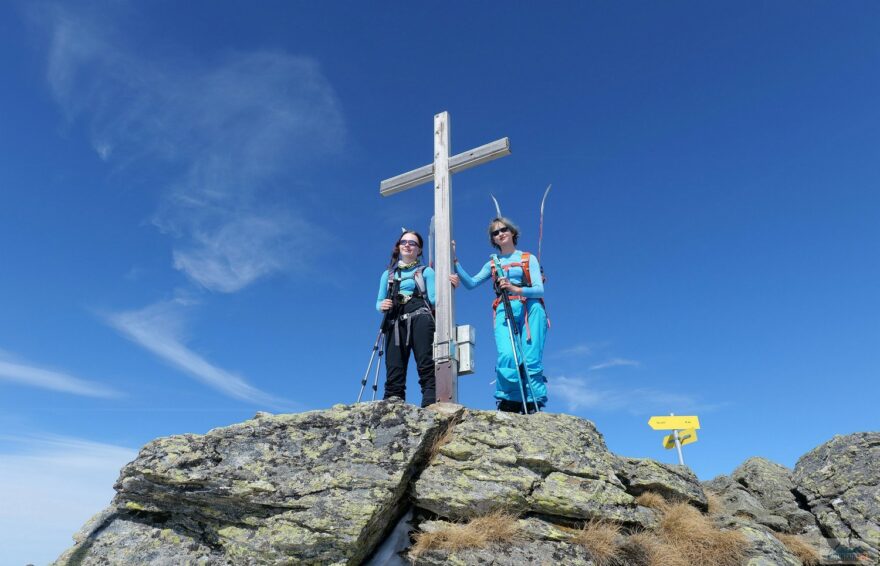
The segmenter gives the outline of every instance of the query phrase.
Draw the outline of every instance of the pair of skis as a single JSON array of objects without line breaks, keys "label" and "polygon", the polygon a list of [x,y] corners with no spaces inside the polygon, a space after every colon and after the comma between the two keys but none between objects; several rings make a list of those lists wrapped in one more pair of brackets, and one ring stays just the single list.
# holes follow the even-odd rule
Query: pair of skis
[{"label": "pair of skis", "polygon": [[[541,252],[543,236],[544,214],[544,210],[546,199],[553,184],[549,184],[544,193],[541,201],[540,210],[539,232],[538,249],[537,258],[540,264],[541,258]],[[497,217],[502,217],[502,215],[498,201],[491,193],[490,195],[495,205]]]},{"label": "pair of skis", "polygon": [[[541,253],[543,236],[544,214],[545,203],[550,190],[553,184],[549,184],[544,193],[541,201],[540,210],[539,232],[538,249],[537,258],[540,264],[541,258]],[[433,253],[434,251],[434,244],[433,246],[435,227],[435,219],[433,215],[430,220],[429,231],[429,245],[428,249],[429,257],[429,265],[433,267],[434,263]],[[497,218],[502,216],[498,201],[494,196],[490,194],[496,208]]]}]

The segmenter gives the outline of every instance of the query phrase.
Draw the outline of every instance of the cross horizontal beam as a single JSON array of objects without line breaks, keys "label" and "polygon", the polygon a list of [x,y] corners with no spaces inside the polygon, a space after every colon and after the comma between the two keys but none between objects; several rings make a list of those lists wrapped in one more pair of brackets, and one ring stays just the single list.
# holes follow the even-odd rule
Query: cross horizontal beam
[{"label": "cross horizontal beam", "polygon": [[[449,173],[456,173],[484,163],[510,154],[510,140],[506,137],[456,155],[449,158]],[[380,183],[380,193],[384,198],[422,184],[433,181],[434,177],[434,167],[433,163],[385,180]]]}]

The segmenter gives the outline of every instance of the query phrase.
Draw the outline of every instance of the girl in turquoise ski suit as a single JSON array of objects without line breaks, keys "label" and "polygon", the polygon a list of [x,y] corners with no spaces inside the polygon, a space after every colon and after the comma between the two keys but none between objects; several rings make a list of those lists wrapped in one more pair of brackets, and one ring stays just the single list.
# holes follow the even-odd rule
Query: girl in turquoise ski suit
[{"label": "girl in turquoise ski suit", "polygon": [[[518,229],[512,221],[503,217],[496,217],[491,222],[488,229],[490,242],[499,252],[498,256],[503,273],[493,274],[493,259],[489,260],[475,276],[471,277],[456,259],[455,267],[457,275],[464,287],[470,290],[491,279],[495,279],[498,287],[508,290],[515,323],[519,330],[518,359],[524,361],[532,394],[526,389],[528,411],[533,413],[535,400],[540,407],[547,403],[546,379],[543,373],[543,352],[548,324],[545,310],[541,300],[544,291],[540,265],[535,257],[515,248],[519,233]],[[521,381],[511,348],[511,341],[503,305],[498,298],[494,316],[494,333],[498,355],[496,365],[496,390],[494,395],[498,402],[498,410],[523,413]],[[523,268],[524,253],[527,258],[530,285],[526,286]]]}]

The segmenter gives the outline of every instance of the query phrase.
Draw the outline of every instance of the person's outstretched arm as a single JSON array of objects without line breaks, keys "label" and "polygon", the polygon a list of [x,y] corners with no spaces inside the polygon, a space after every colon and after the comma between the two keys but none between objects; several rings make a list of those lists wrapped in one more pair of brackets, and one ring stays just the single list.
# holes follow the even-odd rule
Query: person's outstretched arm
[{"label": "person's outstretched arm", "polygon": [[491,278],[491,261],[486,263],[480,271],[474,276],[472,278],[457,260],[455,266],[456,272],[465,288],[469,290],[474,288],[485,282],[486,280]]}]

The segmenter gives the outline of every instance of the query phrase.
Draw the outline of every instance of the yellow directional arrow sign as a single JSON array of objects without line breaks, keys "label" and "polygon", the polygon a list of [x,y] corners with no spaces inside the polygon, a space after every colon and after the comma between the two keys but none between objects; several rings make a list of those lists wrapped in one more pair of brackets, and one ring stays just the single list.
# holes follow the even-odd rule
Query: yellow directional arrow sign
[{"label": "yellow directional arrow sign", "polygon": [[[687,429],[679,432],[679,441],[682,446],[692,443],[697,441],[696,429]],[[670,434],[665,436],[663,440],[663,446],[667,449],[671,449],[675,447],[674,435]]]},{"label": "yellow directional arrow sign", "polygon": [[693,429],[695,430],[700,428],[699,420],[697,416],[654,416],[649,419],[648,423],[651,428],[655,430],[670,430]]}]

